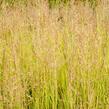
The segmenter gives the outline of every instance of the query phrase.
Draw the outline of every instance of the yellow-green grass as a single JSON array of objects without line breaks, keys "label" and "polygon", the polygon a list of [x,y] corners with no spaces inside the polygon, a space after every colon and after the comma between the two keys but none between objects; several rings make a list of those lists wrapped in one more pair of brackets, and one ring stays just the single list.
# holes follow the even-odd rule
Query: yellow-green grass
[{"label": "yellow-green grass", "polygon": [[77,6],[71,3],[71,7],[64,7],[60,9],[56,8],[50,10],[48,6],[44,1],[36,6],[19,7],[9,8],[3,8],[0,17],[0,109],[109,109],[109,24],[108,17],[109,19],[108,3],[106,1],[99,5],[94,12],[88,5],[86,6],[81,5]]}]

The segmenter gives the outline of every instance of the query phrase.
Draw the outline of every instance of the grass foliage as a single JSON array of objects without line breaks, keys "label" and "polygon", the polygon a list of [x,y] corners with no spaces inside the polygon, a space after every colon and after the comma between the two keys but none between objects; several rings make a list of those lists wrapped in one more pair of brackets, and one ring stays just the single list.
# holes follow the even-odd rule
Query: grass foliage
[{"label": "grass foliage", "polygon": [[109,109],[109,20],[109,13],[108,6],[109,8],[108,0],[104,0],[102,3],[97,6],[95,12],[88,4],[84,6],[83,4],[75,5],[74,2],[70,2],[70,7],[63,7],[50,9],[47,2],[43,1],[41,2],[36,1],[36,5],[29,4],[25,7],[19,6],[11,7],[7,7],[3,6],[1,11],[0,18],[0,109]]},{"label": "grass foliage", "polygon": [[[89,5],[93,8],[95,8],[97,6],[98,2],[102,1],[100,0],[44,0],[49,3],[49,7],[52,8],[56,7],[60,5],[66,5],[64,6],[69,5],[69,3],[73,1],[73,2],[77,4],[81,2],[84,4],[89,3]],[[16,3],[16,5],[20,4],[21,6],[21,4],[26,5],[29,3],[31,3],[33,5],[36,3],[34,2],[39,2],[42,0],[1,0],[0,2],[0,6],[4,4],[8,6],[14,6]]]}]

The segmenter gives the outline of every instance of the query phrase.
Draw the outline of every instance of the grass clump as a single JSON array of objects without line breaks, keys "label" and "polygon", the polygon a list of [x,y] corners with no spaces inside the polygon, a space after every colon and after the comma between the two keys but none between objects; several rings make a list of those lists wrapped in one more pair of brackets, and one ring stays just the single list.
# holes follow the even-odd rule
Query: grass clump
[{"label": "grass clump", "polygon": [[14,7],[3,7],[1,11],[3,12],[0,16],[0,109],[108,109],[109,107],[109,68],[109,45],[108,47],[109,39],[109,24],[108,20],[109,16],[108,9],[109,4],[106,0],[101,3],[93,10],[88,4],[84,6],[83,4],[76,5],[72,1],[68,7],[54,8],[50,9],[48,3],[48,2],[42,0],[42,2],[34,2],[37,4],[33,5],[29,4],[25,7],[19,5]]}]

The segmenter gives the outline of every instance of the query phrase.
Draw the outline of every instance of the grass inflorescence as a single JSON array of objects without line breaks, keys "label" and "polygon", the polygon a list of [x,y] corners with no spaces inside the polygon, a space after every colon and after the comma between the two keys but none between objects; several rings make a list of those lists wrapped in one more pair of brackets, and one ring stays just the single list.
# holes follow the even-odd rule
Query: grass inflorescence
[{"label": "grass inflorescence", "polygon": [[13,7],[8,7],[3,4],[0,14],[0,109],[109,109],[109,44],[109,13],[108,9],[109,5],[108,0],[104,0],[96,6],[95,10],[92,9],[88,3],[85,5],[81,3],[77,5],[70,1],[70,6],[60,6],[50,9],[47,1],[42,0],[41,2],[37,1],[32,2],[36,5],[29,4],[29,3],[25,6],[16,5]]}]

